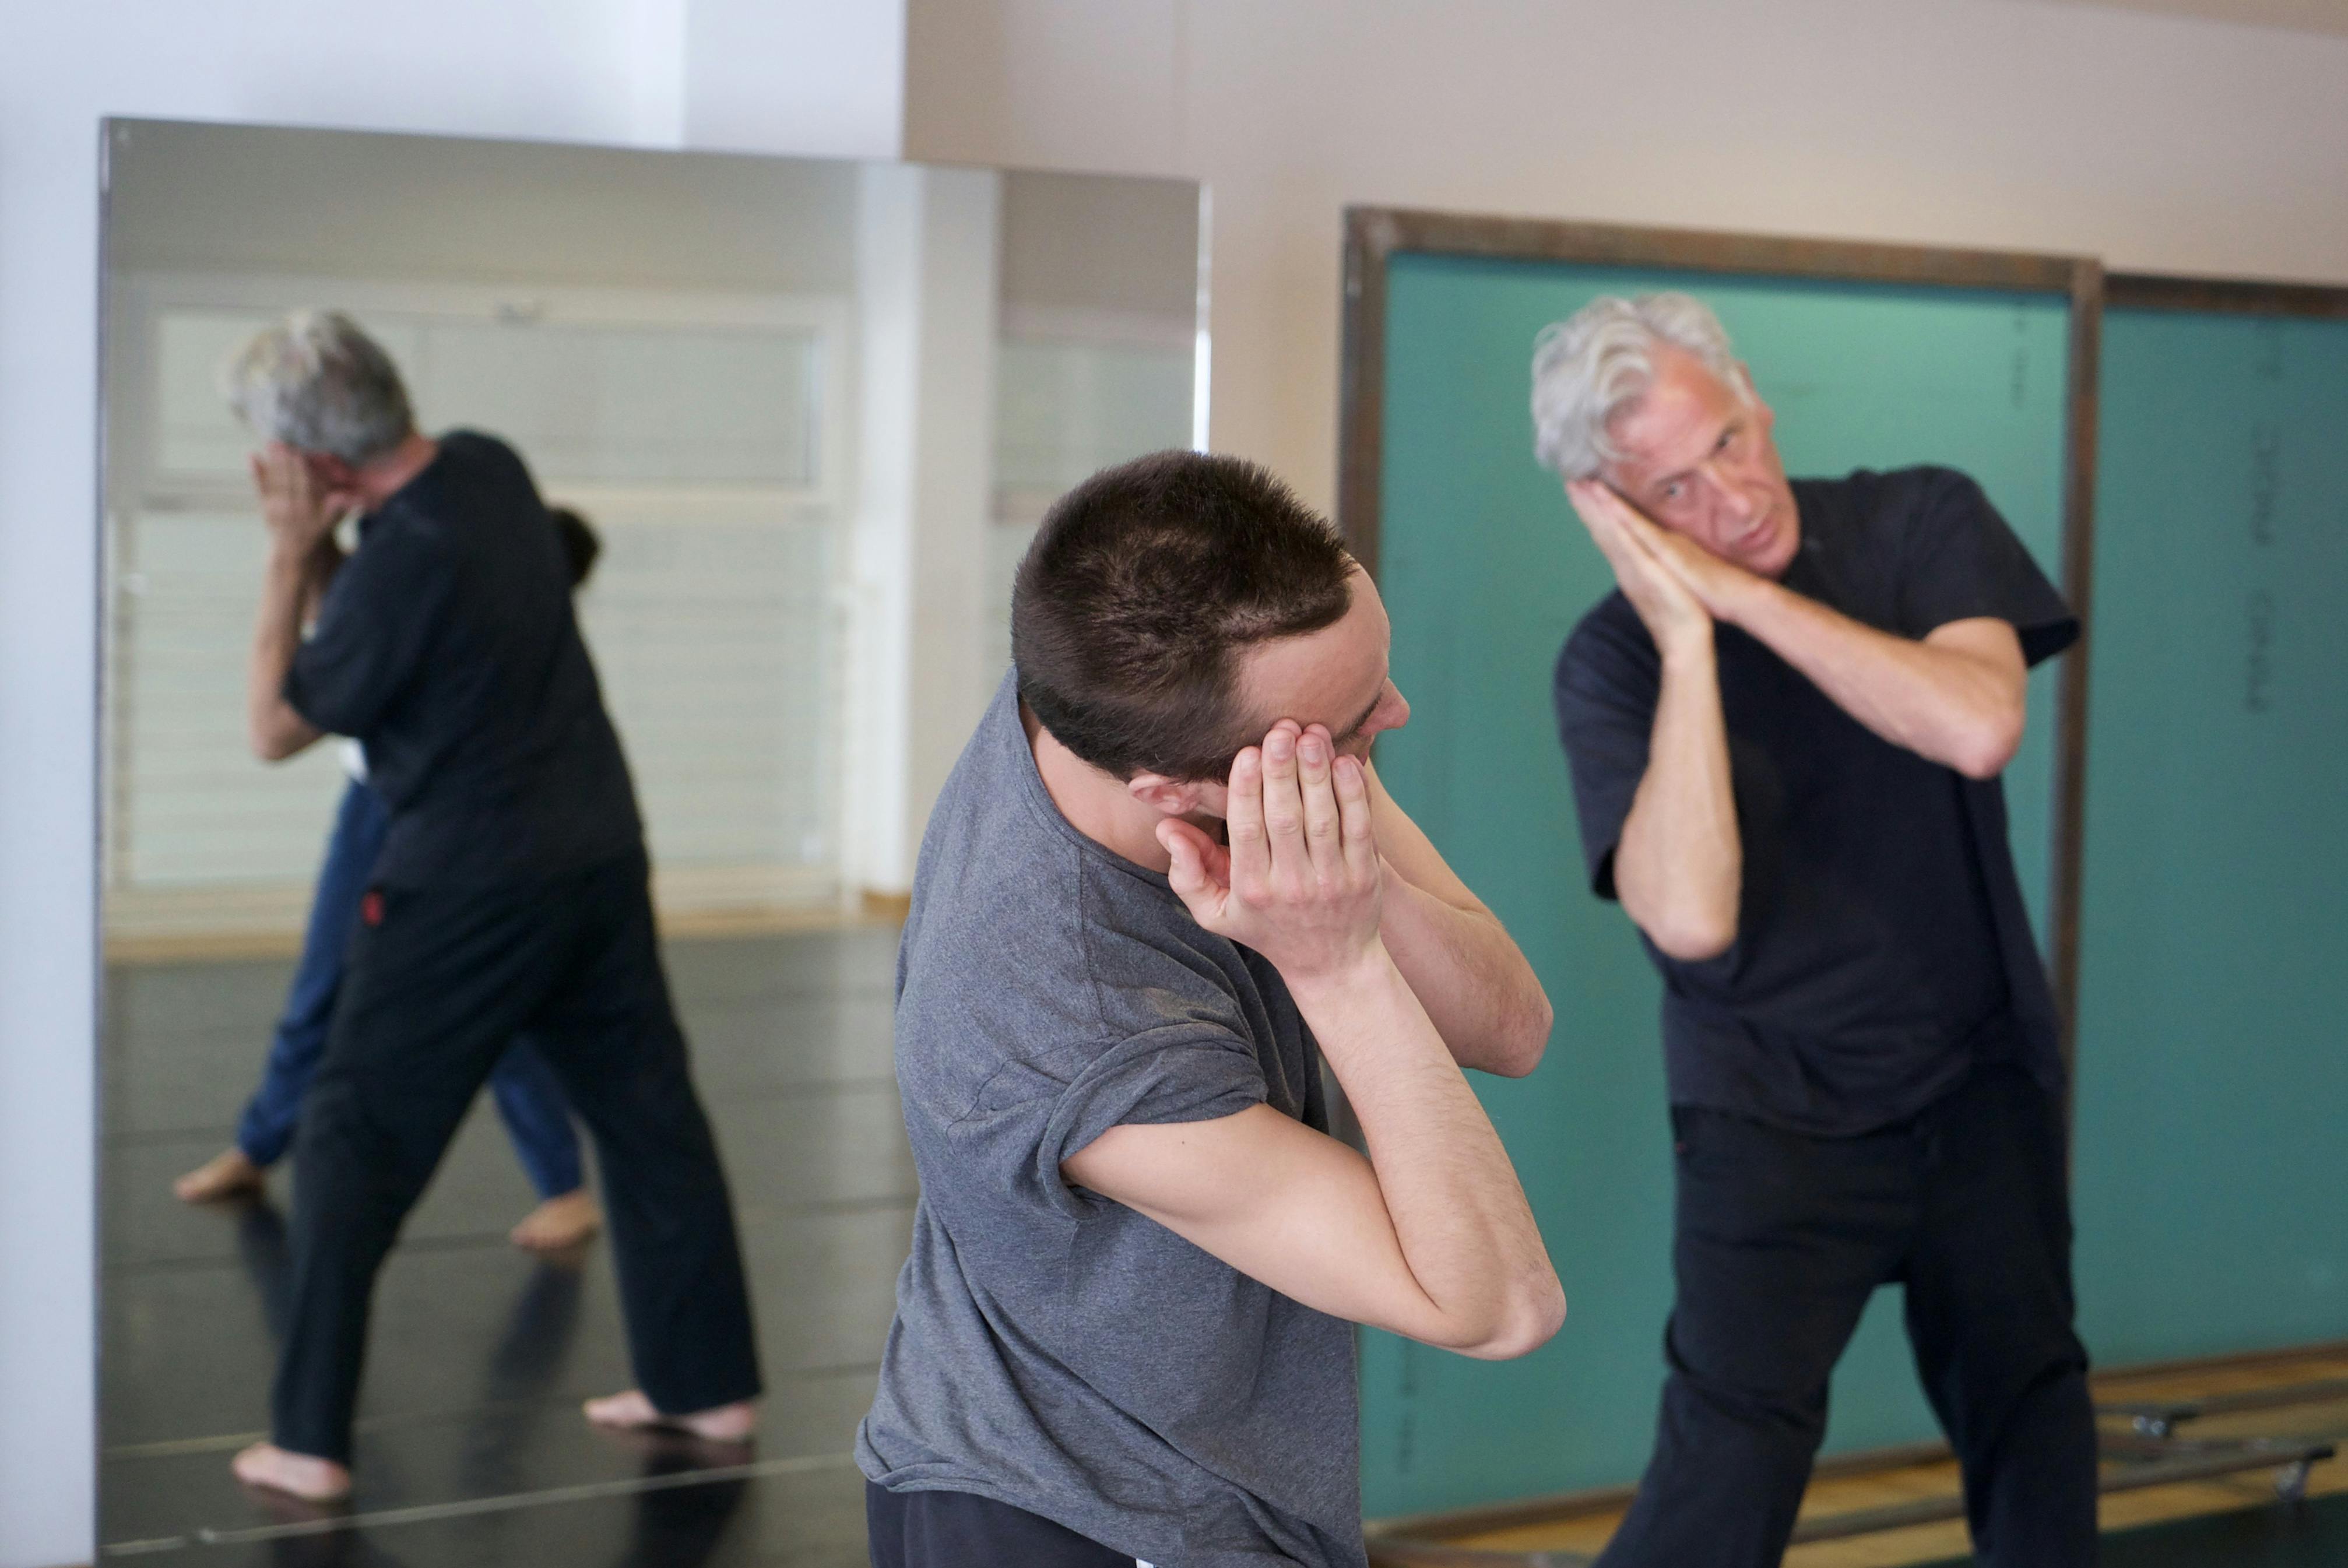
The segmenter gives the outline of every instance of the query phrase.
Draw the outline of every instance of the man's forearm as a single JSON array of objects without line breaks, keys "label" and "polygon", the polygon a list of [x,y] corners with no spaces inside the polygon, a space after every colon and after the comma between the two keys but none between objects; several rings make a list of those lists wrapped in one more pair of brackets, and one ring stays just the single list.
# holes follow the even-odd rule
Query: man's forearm
[{"label": "man's forearm", "polygon": [[2020,738],[2023,697],[2007,671],[1962,652],[1880,632],[1776,583],[1757,582],[1737,602],[1732,620],[1816,684],[1832,701],[1883,739],[1973,777],[1991,777],[2002,769]]},{"label": "man's forearm", "polygon": [[1410,882],[1398,871],[1387,880],[1380,934],[1395,965],[1425,1008],[1459,1066],[1519,1078],[1538,1067],[1554,1018],[1547,995],[1515,942],[1489,912],[1458,908]]},{"label": "man's forearm", "polygon": [[1380,933],[1383,942],[1460,1065],[1510,1077],[1533,1071],[1546,1049],[1554,1016],[1538,976],[1498,920],[1486,909],[1370,768],[1366,774],[1371,788],[1377,847],[1385,867]]},{"label": "man's forearm", "polygon": [[301,639],[302,618],[312,574],[312,562],[306,554],[298,554],[273,541],[264,572],[248,677],[248,723],[250,741],[256,754],[268,760],[283,759],[304,748],[319,735],[285,701],[282,692]]},{"label": "man's forearm", "polygon": [[1515,1171],[1488,1119],[1402,973],[1380,945],[1352,971],[1292,985],[1293,995],[1358,1118],[1381,1194],[1412,1276],[1454,1329],[1455,1348],[1492,1357],[1521,1354],[1549,1338],[1563,1317],[1563,1296]]},{"label": "man's forearm", "polygon": [[1613,870],[1616,893],[1632,919],[1656,945],[1673,957],[1695,961],[1717,955],[1735,940],[1741,892],[1742,855],[1714,647],[1708,639],[1665,652],[1661,689],[1651,737],[1649,760],[1616,847]]}]

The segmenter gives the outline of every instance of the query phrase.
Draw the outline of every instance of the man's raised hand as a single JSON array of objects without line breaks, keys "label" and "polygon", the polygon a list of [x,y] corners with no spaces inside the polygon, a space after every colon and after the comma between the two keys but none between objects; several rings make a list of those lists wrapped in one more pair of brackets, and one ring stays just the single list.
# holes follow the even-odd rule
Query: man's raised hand
[{"label": "man's raised hand", "polygon": [[320,484],[306,456],[283,442],[273,441],[250,459],[251,474],[271,536],[295,555],[305,556],[331,533],[336,522],[357,504],[356,494],[326,489]]},{"label": "man's raised hand", "polygon": [[1601,480],[1588,480],[1568,482],[1565,488],[1569,500],[1612,568],[1619,585],[1662,650],[1709,639],[1713,616],[1681,572],[1665,560],[1657,541],[1663,533]]},{"label": "man's raised hand", "polygon": [[1692,539],[1638,518],[1640,538],[1661,562],[1697,598],[1715,620],[1738,624],[1739,605],[1766,581],[1735,562],[1715,554]]},{"label": "man's raised hand", "polygon": [[1292,984],[1338,975],[1369,954],[1378,940],[1382,869],[1372,830],[1370,794],[1361,762],[1337,755],[1326,727],[1282,720],[1260,747],[1249,747],[1235,758],[1227,789],[1227,846],[1218,846],[1197,827],[1170,818],[1159,825],[1158,837],[1170,856],[1169,882],[1202,927],[1260,952]]}]

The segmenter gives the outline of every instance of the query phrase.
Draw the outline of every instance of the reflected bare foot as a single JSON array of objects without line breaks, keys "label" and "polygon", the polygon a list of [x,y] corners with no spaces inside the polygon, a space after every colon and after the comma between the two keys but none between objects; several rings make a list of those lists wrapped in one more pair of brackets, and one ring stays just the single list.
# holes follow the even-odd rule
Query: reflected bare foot
[{"label": "reflected bare foot", "polygon": [[311,1502],[330,1502],[347,1498],[353,1489],[349,1469],[332,1460],[286,1450],[264,1441],[245,1448],[235,1456],[231,1468],[239,1480],[250,1486],[264,1488]]},{"label": "reflected bare foot", "polygon": [[254,1164],[240,1149],[232,1148],[177,1179],[172,1186],[176,1196],[183,1202],[193,1203],[210,1202],[256,1193],[263,1190],[263,1169]]},{"label": "reflected bare foot", "polygon": [[592,1193],[583,1187],[544,1201],[528,1214],[510,1232],[510,1239],[515,1246],[535,1252],[559,1252],[582,1243],[596,1234],[602,1224],[601,1211]]},{"label": "reflected bare foot", "polygon": [[671,1415],[661,1413],[640,1389],[585,1401],[583,1408],[589,1422],[601,1427],[625,1429],[664,1429],[683,1431],[712,1441],[742,1442],[753,1435],[757,1425],[757,1412],[754,1401],[743,1401],[685,1414]]}]

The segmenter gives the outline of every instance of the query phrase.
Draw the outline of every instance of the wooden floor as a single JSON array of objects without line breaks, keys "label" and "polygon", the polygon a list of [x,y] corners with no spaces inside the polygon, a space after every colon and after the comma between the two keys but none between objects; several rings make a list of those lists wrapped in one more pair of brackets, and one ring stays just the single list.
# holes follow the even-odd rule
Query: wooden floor
[{"label": "wooden floor", "polygon": [[[2265,1358],[2101,1375],[2095,1381],[2098,1405],[2206,1398],[2226,1394],[2348,1377],[2348,1344]],[[2101,1522],[2106,1532],[2189,1517],[2278,1505],[2271,1469],[2223,1479],[2109,1494],[2101,1501]],[[1787,1568],[1890,1568],[1962,1558],[1971,1551],[1963,1523],[1955,1521],[1797,1546],[1784,1558]],[[1958,1483],[1954,1462],[1944,1458],[1869,1473],[1820,1478],[1804,1500],[1803,1517],[1839,1514],[1956,1494]],[[2320,1402],[2199,1418],[2180,1427],[2178,1436],[2203,1439],[2258,1436],[2340,1438],[2348,1449],[2348,1396]],[[1614,1506],[1542,1522],[1439,1538],[1448,1546],[1509,1552],[1596,1553],[1606,1544],[1622,1515]],[[2348,1459],[2318,1463],[2308,1480],[2310,1497],[2348,1492]]]}]

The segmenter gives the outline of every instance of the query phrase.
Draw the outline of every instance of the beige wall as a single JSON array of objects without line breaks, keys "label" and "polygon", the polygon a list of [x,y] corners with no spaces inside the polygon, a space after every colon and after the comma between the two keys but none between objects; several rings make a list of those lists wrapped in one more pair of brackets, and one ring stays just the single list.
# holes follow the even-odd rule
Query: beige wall
[{"label": "beige wall", "polygon": [[1204,178],[1213,189],[1213,442],[1268,461],[1323,503],[1334,491],[1340,209],[1354,202],[2103,254],[2115,265],[2348,282],[2348,38],[2040,0],[911,0],[908,34],[907,157]]}]

